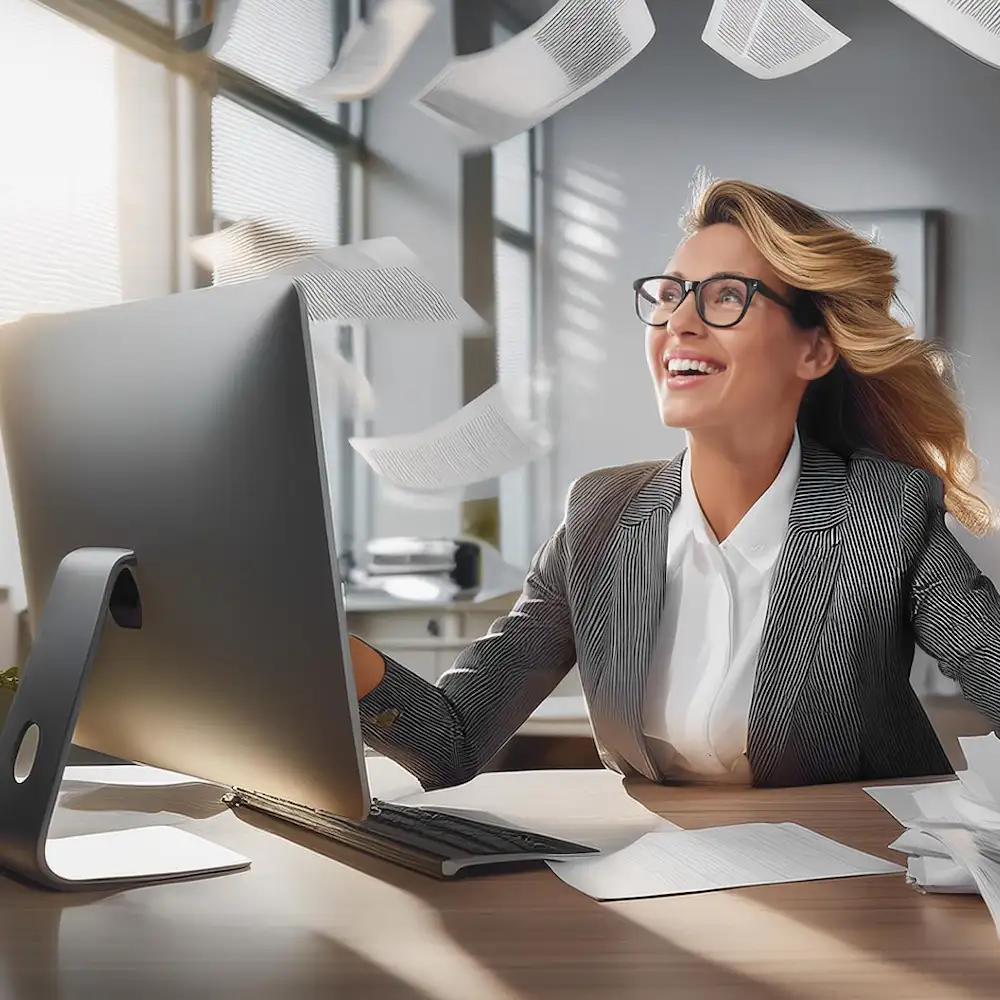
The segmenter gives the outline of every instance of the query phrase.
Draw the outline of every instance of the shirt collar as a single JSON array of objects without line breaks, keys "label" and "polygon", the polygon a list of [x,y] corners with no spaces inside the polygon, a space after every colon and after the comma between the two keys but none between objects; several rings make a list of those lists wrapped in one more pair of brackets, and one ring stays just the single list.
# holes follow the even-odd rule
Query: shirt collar
[{"label": "shirt collar", "polygon": [[[776,478],[720,546],[725,551],[736,551],[755,568],[762,570],[773,564],[783,543],[801,471],[802,449],[799,434],[796,426],[792,443]],[[694,493],[688,450],[683,454],[682,467],[681,493],[671,521],[681,528],[690,531],[699,543],[717,545]]]}]

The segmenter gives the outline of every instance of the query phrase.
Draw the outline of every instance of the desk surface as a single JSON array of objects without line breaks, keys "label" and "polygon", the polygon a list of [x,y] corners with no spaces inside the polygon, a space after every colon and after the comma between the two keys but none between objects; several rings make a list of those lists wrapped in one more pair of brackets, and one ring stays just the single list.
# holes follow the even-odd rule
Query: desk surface
[{"label": "desk surface", "polygon": [[[898,876],[849,879],[601,905],[575,892],[546,870],[444,883],[424,878],[266,819],[237,816],[218,805],[218,790],[205,786],[160,789],[79,787],[57,812],[58,834],[163,822],[177,824],[253,858],[252,870],[224,877],[113,893],[74,895],[43,892],[0,877],[0,996],[26,1000],[218,1000],[287,1000],[367,997],[385,1000],[547,1000],[551,998],[736,998],[740,1000],[993,999],[1000,995],[1000,944],[984,904],[976,897],[919,895]],[[791,820],[883,857],[899,828],[855,785],[786,790],[667,788],[629,783],[630,796],[685,828],[751,820]],[[454,799],[520,816],[545,807],[567,814],[572,800],[613,813],[637,808],[611,775],[596,772],[486,774]],[[114,825],[101,818],[100,809],[116,810]]]}]

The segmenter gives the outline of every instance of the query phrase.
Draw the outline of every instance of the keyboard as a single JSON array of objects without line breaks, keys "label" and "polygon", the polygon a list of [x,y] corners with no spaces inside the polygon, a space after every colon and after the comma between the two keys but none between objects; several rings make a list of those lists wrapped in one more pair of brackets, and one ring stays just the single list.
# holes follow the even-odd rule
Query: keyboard
[{"label": "keyboard", "polygon": [[235,789],[223,799],[232,808],[245,807],[277,818],[367,853],[438,878],[448,878],[503,866],[513,866],[597,853],[594,848],[515,828],[488,823],[446,810],[373,801],[369,818],[360,822],[343,819],[331,813],[242,789]]}]

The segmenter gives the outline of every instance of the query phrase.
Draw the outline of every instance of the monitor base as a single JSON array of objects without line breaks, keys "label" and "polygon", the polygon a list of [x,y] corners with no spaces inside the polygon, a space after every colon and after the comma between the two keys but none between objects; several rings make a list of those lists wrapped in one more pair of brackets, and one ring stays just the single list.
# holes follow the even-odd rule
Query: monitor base
[{"label": "monitor base", "polygon": [[48,835],[88,675],[109,617],[113,627],[142,628],[142,610],[138,588],[131,570],[137,563],[134,553],[124,549],[84,548],[68,553],[58,566],[36,633],[31,655],[21,671],[18,687],[0,735],[0,867],[45,887],[62,890],[122,887],[235,870],[249,865],[248,859],[174,827],[152,827],[48,840]]},{"label": "monitor base", "polygon": [[100,833],[49,839],[45,846],[45,861],[50,874],[49,885],[68,890],[129,887],[134,885],[222,874],[248,868],[250,859],[175,827],[151,826]]}]

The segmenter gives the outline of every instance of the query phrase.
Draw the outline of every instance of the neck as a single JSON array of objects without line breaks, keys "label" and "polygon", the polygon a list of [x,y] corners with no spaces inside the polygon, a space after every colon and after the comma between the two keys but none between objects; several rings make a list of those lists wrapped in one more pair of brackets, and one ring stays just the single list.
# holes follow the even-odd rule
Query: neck
[{"label": "neck", "polygon": [[794,437],[794,425],[768,428],[757,426],[750,433],[738,434],[714,430],[689,432],[689,461],[694,490],[705,518],[719,542],[725,539],[775,480],[787,456]]}]

